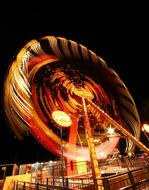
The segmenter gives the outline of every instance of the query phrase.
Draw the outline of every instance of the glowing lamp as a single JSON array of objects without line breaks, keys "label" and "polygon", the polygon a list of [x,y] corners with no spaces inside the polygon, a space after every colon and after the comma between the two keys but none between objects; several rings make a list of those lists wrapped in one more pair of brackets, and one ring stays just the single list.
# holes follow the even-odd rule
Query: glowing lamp
[{"label": "glowing lamp", "polygon": [[66,113],[62,111],[57,110],[57,111],[52,112],[52,117],[55,122],[59,125],[63,127],[69,127],[72,123],[72,121],[69,115]]},{"label": "glowing lamp", "polygon": [[108,128],[108,134],[110,134],[110,135],[114,134],[114,130],[115,132],[114,128],[110,128],[112,127]]},{"label": "glowing lamp", "polygon": [[149,124],[143,124],[142,131],[144,131],[145,130],[148,134],[149,132]]}]

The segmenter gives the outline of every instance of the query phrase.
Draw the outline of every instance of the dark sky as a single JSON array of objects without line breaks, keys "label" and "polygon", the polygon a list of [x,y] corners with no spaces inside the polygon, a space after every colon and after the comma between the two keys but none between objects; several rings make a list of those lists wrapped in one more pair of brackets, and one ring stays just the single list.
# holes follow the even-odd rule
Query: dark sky
[{"label": "dark sky", "polygon": [[29,41],[35,38],[36,39],[46,35],[61,36],[75,41],[87,47],[103,58],[107,63],[107,64],[115,70],[128,88],[135,101],[139,111],[142,109],[142,102],[149,97],[149,79],[148,70],[149,61],[148,57],[149,53],[149,45],[148,26],[144,24],[122,24],[124,23],[115,24],[101,23],[99,17],[77,17],[69,19],[68,17],[64,18],[59,17],[57,18],[47,13],[40,13],[35,9],[27,11],[26,15],[18,19],[21,12],[20,10],[17,15],[13,17],[5,18],[1,24],[1,28],[0,32],[1,36],[0,45],[0,86],[1,90],[0,119],[0,163],[24,163],[40,161],[45,161],[54,158],[52,154],[44,148],[30,136],[21,141],[15,138],[5,120],[3,111],[2,100],[2,93],[4,82],[4,78],[9,64],[10,64],[12,57],[16,55],[19,50]]}]

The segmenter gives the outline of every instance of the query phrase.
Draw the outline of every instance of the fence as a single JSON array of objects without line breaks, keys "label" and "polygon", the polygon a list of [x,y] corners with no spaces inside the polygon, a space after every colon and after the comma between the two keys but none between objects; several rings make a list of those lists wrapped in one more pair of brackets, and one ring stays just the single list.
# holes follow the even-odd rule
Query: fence
[{"label": "fence", "polygon": [[[39,165],[39,168],[33,168],[30,170],[31,178],[31,183],[24,182],[20,181],[15,181],[13,189],[18,190],[24,189],[22,190],[35,189],[73,189],[77,188],[82,189],[88,189],[92,190],[95,189],[94,180],[92,175],[91,164],[90,162],[74,162],[73,165],[71,163],[63,165],[63,170],[62,165],[59,161],[58,164],[53,165],[49,165],[45,164]],[[99,166],[101,170],[101,175],[100,184],[103,184],[104,190],[116,190],[122,188],[143,190],[149,188],[148,182],[149,176],[149,159],[147,156],[137,155],[139,156],[131,157],[115,158],[113,159],[103,160],[99,162]],[[67,175],[69,170],[72,175]],[[64,173],[61,172],[64,171]]]},{"label": "fence", "polygon": [[[142,168],[126,172],[122,174],[107,176],[109,177],[103,177],[100,179],[103,184],[104,190],[121,190],[130,189],[145,190],[149,189],[149,167],[145,167],[147,168]],[[75,177],[71,178],[65,177],[64,180],[61,178],[54,178],[56,179],[51,178],[47,178],[46,184],[32,183],[28,183],[19,181],[15,181],[13,190],[33,190],[31,189],[41,190],[46,189],[44,190],[57,189],[84,189],[95,190],[94,179],[91,177],[86,178],[81,176],[82,177]]]}]

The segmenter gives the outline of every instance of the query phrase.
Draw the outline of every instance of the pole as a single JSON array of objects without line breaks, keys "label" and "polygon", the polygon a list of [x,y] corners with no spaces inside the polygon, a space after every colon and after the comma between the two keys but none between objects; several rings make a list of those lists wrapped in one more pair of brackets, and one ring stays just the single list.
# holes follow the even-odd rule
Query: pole
[{"label": "pole", "polygon": [[64,165],[63,152],[63,146],[62,133],[62,126],[60,126],[60,130],[61,144],[61,165],[62,179],[62,185],[64,188]]},{"label": "pole", "polygon": [[90,156],[91,163],[92,169],[93,181],[94,179],[95,189],[97,190],[101,190],[105,189],[103,187],[101,176],[101,172],[100,169],[98,165],[97,157],[94,144],[92,135],[91,131],[89,118],[88,116],[87,109],[86,105],[85,100],[86,99],[82,98],[83,107],[84,115],[84,120],[85,130],[86,138],[88,145]]}]

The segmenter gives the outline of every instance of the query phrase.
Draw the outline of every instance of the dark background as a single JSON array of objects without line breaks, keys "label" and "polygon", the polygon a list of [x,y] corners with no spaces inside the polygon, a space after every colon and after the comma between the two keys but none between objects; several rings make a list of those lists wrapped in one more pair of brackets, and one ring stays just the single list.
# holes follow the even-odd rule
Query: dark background
[{"label": "dark background", "polygon": [[3,103],[3,94],[4,78],[9,65],[12,59],[27,42],[33,39],[37,39],[43,36],[51,35],[64,37],[75,41],[85,46],[93,51],[104,59],[110,67],[114,69],[126,85],[134,99],[138,109],[138,112],[141,113],[143,101],[149,98],[149,71],[148,67],[149,63],[149,44],[148,25],[139,23],[135,24],[131,23],[131,24],[121,22],[117,23],[113,23],[101,22],[100,16],[79,16],[69,17],[69,14],[64,18],[62,14],[55,18],[55,14],[50,14],[50,9],[42,6],[40,9],[28,4],[27,9],[16,9],[15,16],[12,8],[6,18],[5,14],[1,16],[1,24],[0,33],[1,37],[0,42],[0,89],[1,93],[0,112],[0,163],[32,163],[38,161],[46,161],[52,159],[56,159],[56,157],[40,145],[35,139],[30,136],[21,141],[15,138],[14,134],[11,132],[4,116]]}]

